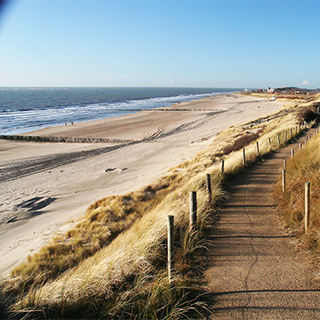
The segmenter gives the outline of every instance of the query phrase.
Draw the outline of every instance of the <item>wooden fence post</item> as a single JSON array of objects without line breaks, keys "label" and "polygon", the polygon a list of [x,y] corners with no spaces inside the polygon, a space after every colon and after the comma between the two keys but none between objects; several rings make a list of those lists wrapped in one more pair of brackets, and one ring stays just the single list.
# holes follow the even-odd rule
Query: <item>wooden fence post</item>
[{"label": "wooden fence post", "polygon": [[167,216],[168,220],[168,226],[167,245],[167,256],[168,262],[167,260],[168,274],[169,284],[171,284],[172,280],[172,275],[173,261],[174,241],[174,217],[173,215],[169,215]]},{"label": "wooden fence post", "polygon": [[196,230],[197,226],[196,227],[197,221],[197,196],[195,191],[190,191],[190,202],[189,225],[189,229],[190,233]]},{"label": "wooden fence post", "polygon": [[291,159],[295,158],[294,157],[294,151],[295,150],[291,149]]},{"label": "wooden fence post", "polygon": [[285,131],[285,142],[286,144],[288,139],[287,138],[287,131]]},{"label": "wooden fence post", "polygon": [[302,148],[302,143],[299,143],[299,152]]},{"label": "wooden fence post", "polygon": [[206,186],[208,197],[208,203],[211,203],[212,199],[212,194],[211,183],[211,179],[210,174],[206,174]]},{"label": "wooden fence post", "polygon": [[290,129],[290,138],[291,140],[293,136],[293,132],[291,127]]},{"label": "wooden fence post", "polygon": [[283,168],[286,169],[286,159],[284,159],[283,162]]},{"label": "wooden fence post", "polygon": [[245,148],[243,148],[243,166],[247,165],[246,164],[245,152]]},{"label": "wooden fence post", "polygon": [[286,179],[285,170],[282,170],[282,187],[283,195],[285,194],[286,190]]},{"label": "wooden fence post", "polygon": [[308,233],[309,228],[310,210],[310,184],[311,183],[307,182],[305,184],[305,233]]},{"label": "wooden fence post", "polygon": [[257,154],[258,158],[260,153],[259,152],[259,143],[260,142],[256,141]]},{"label": "wooden fence post", "polygon": [[224,174],[224,163],[225,165],[224,160],[222,160],[221,163],[221,174],[222,178]]},{"label": "wooden fence post", "polygon": [[278,133],[278,146],[280,149],[280,133]]}]

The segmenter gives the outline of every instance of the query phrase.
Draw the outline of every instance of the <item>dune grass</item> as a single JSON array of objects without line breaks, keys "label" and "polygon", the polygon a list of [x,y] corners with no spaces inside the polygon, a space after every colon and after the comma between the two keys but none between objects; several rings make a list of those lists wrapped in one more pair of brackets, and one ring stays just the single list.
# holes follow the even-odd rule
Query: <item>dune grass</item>
[{"label": "dune grass", "polygon": [[[311,253],[313,259],[319,262],[320,246],[320,240],[319,236],[320,232],[320,147],[320,135],[317,134],[304,145],[302,149],[295,154],[294,158],[287,161],[286,170],[286,191],[283,195],[281,181],[278,182],[274,191],[274,197],[276,201],[279,214],[282,223],[285,228],[296,237],[300,246]],[[310,202],[310,223],[309,232],[305,233],[304,225],[305,207],[305,183],[309,181],[311,185]]]},{"label": "dune grass", "polygon": [[[298,133],[298,122],[303,120],[298,112],[293,112],[285,116],[253,126],[246,124],[230,128],[217,136],[209,148],[199,153],[188,161],[169,170],[165,175],[146,187],[126,195],[109,197],[98,201],[89,207],[84,217],[77,222],[76,226],[64,235],[56,236],[48,246],[42,248],[39,253],[29,257],[27,261],[13,270],[10,278],[2,282],[3,292],[8,299],[12,299],[12,309],[19,313],[37,315],[41,318],[68,319],[80,314],[85,318],[150,319],[174,319],[184,315],[201,313],[205,308],[193,294],[204,289],[199,288],[201,272],[201,257],[200,250],[206,247],[203,229],[209,225],[217,205],[226,198],[222,183],[244,168],[242,162],[242,148],[246,147],[246,166],[278,148],[278,134],[280,138],[280,145],[286,144],[284,131],[289,141]],[[172,286],[169,285],[166,270],[166,224],[168,214],[175,215],[175,225],[174,281]],[[198,211],[198,230],[190,234],[188,229],[189,191],[197,191]],[[212,190],[212,200],[209,204],[206,188],[206,176],[209,172],[211,176]],[[225,161],[224,176],[221,175],[221,160]],[[259,141],[259,155],[255,142]]]}]

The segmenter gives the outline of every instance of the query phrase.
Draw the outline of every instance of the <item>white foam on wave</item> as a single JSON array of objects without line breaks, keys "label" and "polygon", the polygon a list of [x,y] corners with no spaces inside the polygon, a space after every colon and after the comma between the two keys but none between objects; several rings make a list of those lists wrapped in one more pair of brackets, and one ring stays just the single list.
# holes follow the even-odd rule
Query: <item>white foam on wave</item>
[{"label": "white foam on wave", "polygon": [[74,105],[57,107],[39,108],[23,110],[11,110],[0,112],[0,134],[7,135],[18,134],[33,131],[47,127],[63,125],[66,123],[86,122],[84,121],[96,120],[121,116],[132,113],[136,109],[137,111],[163,107],[171,105],[179,102],[193,100],[220,94],[224,94],[227,92],[218,92],[214,93],[194,94],[184,94],[168,97],[156,97],[143,99],[129,100],[105,103],[96,103],[84,105]]}]

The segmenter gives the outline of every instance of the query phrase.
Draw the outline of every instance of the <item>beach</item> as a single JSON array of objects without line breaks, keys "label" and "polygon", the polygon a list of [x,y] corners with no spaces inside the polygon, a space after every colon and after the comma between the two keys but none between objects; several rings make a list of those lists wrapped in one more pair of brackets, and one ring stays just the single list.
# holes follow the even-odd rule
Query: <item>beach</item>
[{"label": "beach", "polygon": [[70,124],[64,126],[47,128],[26,134],[43,137],[59,137],[101,139],[110,139],[109,143],[32,142],[0,140],[0,185],[2,191],[0,197],[0,251],[2,258],[0,264],[0,272],[7,273],[15,266],[26,259],[28,255],[36,252],[51,239],[53,235],[64,232],[74,224],[85,212],[88,207],[97,200],[112,195],[128,193],[150,183],[162,175],[170,168],[184,162],[192,157],[198,152],[207,148],[218,133],[232,126],[238,125],[279,110],[283,108],[283,103],[273,100],[237,94],[227,94],[209,97],[199,100],[183,102],[158,110],[145,111],[117,118]]}]

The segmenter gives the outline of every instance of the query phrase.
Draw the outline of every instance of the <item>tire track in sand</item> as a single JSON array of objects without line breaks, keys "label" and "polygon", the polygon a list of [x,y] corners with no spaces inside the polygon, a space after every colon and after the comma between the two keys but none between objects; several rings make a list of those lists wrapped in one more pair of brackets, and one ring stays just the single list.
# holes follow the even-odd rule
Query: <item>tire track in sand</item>
[{"label": "tire track in sand", "polygon": [[34,158],[23,159],[12,163],[8,163],[0,167],[0,183],[10,181],[33,174],[49,170],[86,159],[104,154],[123,148],[136,144],[155,141],[159,139],[195,129],[202,126],[214,118],[216,114],[225,112],[225,110],[221,111],[212,112],[208,115],[207,113],[200,119],[182,124],[166,132],[164,130],[160,130],[152,134],[145,139],[122,143],[111,146],[101,147],[96,148],[96,149],[56,154]]}]

